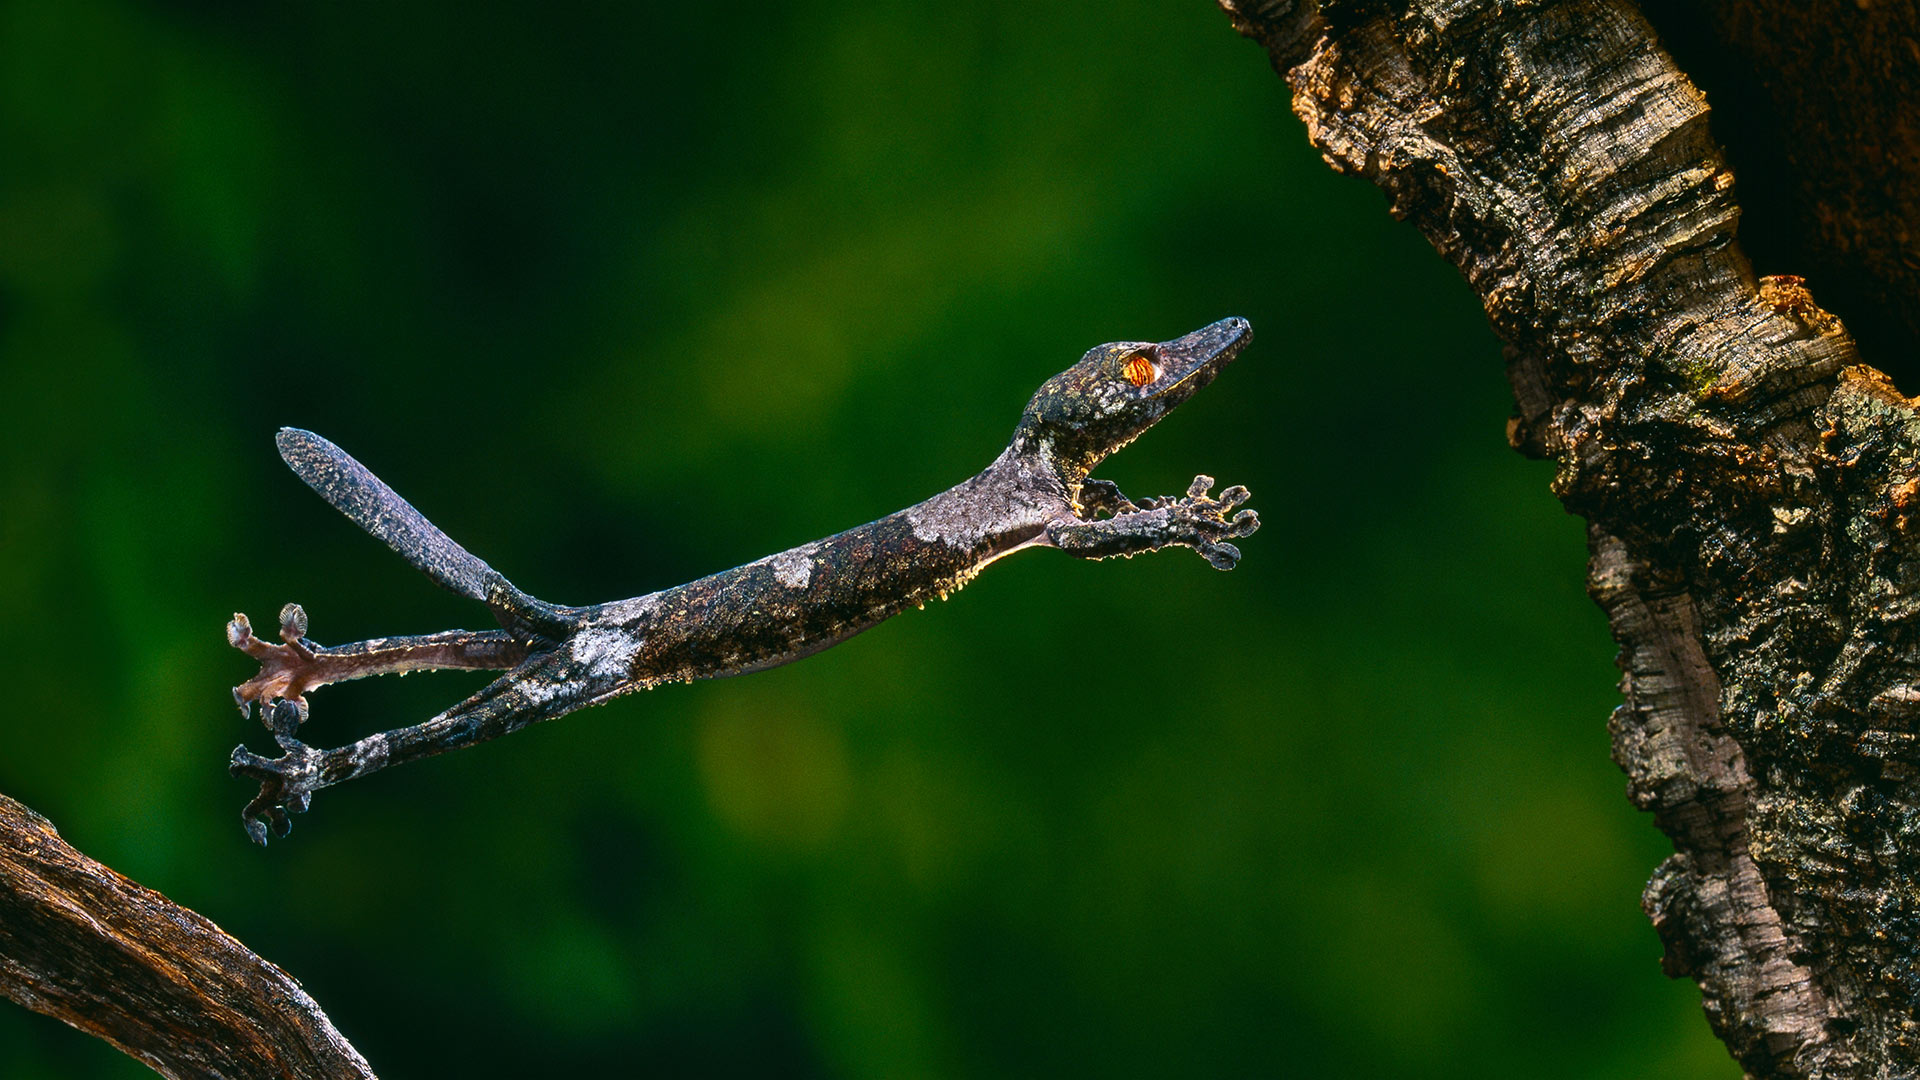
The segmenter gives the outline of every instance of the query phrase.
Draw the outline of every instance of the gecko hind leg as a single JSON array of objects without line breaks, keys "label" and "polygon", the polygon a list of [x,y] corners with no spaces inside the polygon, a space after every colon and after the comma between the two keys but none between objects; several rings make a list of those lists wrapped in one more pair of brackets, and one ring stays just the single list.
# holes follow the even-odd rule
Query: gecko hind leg
[{"label": "gecko hind leg", "polygon": [[421,670],[446,669],[497,670],[511,668],[527,658],[532,645],[506,631],[448,631],[427,635],[383,638],[324,648],[306,637],[309,619],[300,604],[288,604],[280,611],[277,645],[256,637],[247,616],[237,613],[227,627],[228,643],[260,662],[260,671],[233,689],[233,698],[243,716],[251,715],[253,702],[262,703],[262,721],[272,730],[275,722],[270,706],[279,700],[294,704],[303,720],[307,711],[306,692],[322,685],[376,675]]},{"label": "gecko hind leg", "polygon": [[278,758],[267,758],[239,745],[231,753],[229,774],[258,782],[259,790],[242,811],[243,824],[250,838],[264,846],[270,834],[284,838],[291,825],[289,814],[307,811],[313,792],[395,765],[497,738],[537,722],[552,719],[633,688],[618,658],[610,665],[603,657],[560,647],[529,653],[507,673],[457,705],[420,724],[370,735],[350,744],[326,750],[311,747],[294,737],[307,713],[303,705],[287,698],[263,704],[263,719],[282,752]]}]

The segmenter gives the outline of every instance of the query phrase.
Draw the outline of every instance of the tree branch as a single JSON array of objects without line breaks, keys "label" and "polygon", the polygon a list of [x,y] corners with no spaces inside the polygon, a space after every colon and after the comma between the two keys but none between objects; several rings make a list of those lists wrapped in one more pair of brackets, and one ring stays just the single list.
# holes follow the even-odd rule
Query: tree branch
[{"label": "tree branch", "polygon": [[0,795],[0,994],[106,1041],[170,1078],[372,1078],[368,1065],[289,974],[253,954],[210,921],[84,856],[61,839],[49,821],[15,801]]},{"label": "tree branch", "polygon": [[1634,803],[1652,812],[1677,849],[1649,883],[1644,902],[1666,945],[1666,970],[1698,980],[1715,1030],[1750,1074],[1773,1077],[1907,1076],[1920,1067],[1920,791],[1914,720],[1920,719],[1920,570],[1909,513],[1920,521],[1920,412],[1859,358],[1848,334],[1793,278],[1757,279],[1736,241],[1733,178],[1707,128],[1707,104],[1659,46],[1637,9],[1619,0],[1419,0],[1415,3],[1219,0],[1241,32],[1263,43],[1294,91],[1294,108],[1332,168],[1368,178],[1467,277],[1504,342],[1517,407],[1508,432],[1514,447],[1559,463],[1553,490],[1591,525],[1590,586],[1620,642],[1625,700],[1609,727]]}]

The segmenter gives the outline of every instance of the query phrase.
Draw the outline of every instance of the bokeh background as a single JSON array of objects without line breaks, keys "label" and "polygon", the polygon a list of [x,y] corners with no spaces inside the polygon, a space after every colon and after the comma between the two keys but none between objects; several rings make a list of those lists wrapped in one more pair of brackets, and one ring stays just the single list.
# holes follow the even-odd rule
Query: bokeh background
[{"label": "bokeh background", "polygon": [[[1687,984],[1664,980],[1637,895],[1665,844],[1624,800],[1603,727],[1616,679],[1603,620],[1582,594],[1582,528],[1545,491],[1550,470],[1505,448],[1502,359],[1469,291],[1370,187],[1320,164],[1264,57],[1203,0],[707,5],[280,4],[11,0],[0,5],[0,653],[0,790],[47,814],[79,848],[209,916],[298,977],[383,1075],[1602,1077],[1734,1077]],[[962,594],[788,669],[630,697],[503,741],[326,791],[287,841],[253,849],[238,824],[249,787],[224,773],[233,744],[271,745],[227,700],[252,666],[222,643],[226,617],[302,601],[322,642],[488,623],[332,512],[279,465],[270,434],[293,423],[340,441],[459,539],[540,597],[590,603],[673,585],[890,512],[970,475],[997,453],[1034,386],[1102,340],[1170,337],[1228,313],[1250,317],[1258,336],[1239,364],[1105,471],[1133,494],[1177,491],[1199,470],[1252,487],[1266,524],[1231,575],[1180,552],[1098,564],[1037,552],[1002,562]],[[323,746],[428,717],[485,678],[445,673],[320,691],[308,737]],[[144,1075],[106,1045],[0,1003],[0,1074],[15,1080]]]}]

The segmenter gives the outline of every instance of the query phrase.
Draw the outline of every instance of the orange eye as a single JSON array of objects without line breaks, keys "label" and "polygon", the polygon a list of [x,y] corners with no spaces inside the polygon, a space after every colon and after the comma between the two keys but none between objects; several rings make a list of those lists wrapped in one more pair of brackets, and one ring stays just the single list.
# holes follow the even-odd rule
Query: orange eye
[{"label": "orange eye", "polygon": [[1126,362],[1123,373],[1130,383],[1137,387],[1145,386],[1158,378],[1158,372],[1153,362],[1145,356],[1134,356]]}]

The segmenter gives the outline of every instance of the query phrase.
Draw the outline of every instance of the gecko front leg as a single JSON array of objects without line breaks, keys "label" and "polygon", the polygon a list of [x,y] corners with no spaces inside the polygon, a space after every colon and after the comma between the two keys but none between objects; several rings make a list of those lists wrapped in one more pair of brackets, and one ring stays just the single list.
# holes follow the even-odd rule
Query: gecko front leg
[{"label": "gecko front leg", "polygon": [[[1230,570],[1236,565],[1241,553],[1228,539],[1248,536],[1259,528],[1258,514],[1251,510],[1233,511],[1249,499],[1248,489],[1238,485],[1225,489],[1217,500],[1209,496],[1214,478],[1197,475],[1184,497],[1147,498],[1136,505],[1128,501],[1109,483],[1110,494],[1128,507],[1103,520],[1056,521],[1046,528],[1046,543],[1081,558],[1100,559],[1175,546],[1192,547],[1217,569]],[[1110,498],[1104,490],[1100,498]]]}]

